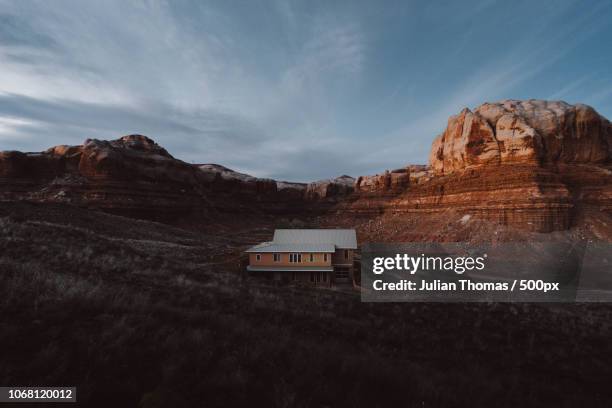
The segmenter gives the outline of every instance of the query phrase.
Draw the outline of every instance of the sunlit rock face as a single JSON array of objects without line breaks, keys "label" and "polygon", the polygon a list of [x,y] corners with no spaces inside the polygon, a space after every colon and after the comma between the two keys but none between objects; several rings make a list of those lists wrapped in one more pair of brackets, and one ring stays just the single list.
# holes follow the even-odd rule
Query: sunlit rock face
[{"label": "sunlit rock face", "polygon": [[305,190],[305,194],[304,198],[307,200],[336,199],[351,194],[354,190],[355,179],[346,175],[344,175],[336,178],[321,180],[309,183],[308,184]]},{"label": "sunlit rock face", "polygon": [[[400,215],[410,218],[435,220],[451,211],[530,231],[547,232],[571,228],[578,220],[578,214],[585,209],[608,212],[612,207],[612,173],[611,169],[612,127],[608,120],[586,105],[533,100],[523,101],[508,100],[496,103],[485,103],[472,111],[465,109],[449,118],[445,131],[433,140],[428,166],[419,171],[420,178],[411,177],[406,173],[418,173],[407,169],[400,173],[389,172],[379,175],[358,178],[356,191],[362,196],[346,206],[356,214],[370,214],[383,217],[389,214]],[[431,225],[444,221],[439,219]]]},{"label": "sunlit rock face", "polygon": [[478,114],[472,112],[466,108],[457,115],[449,118],[445,132],[434,140],[430,156],[430,165],[438,175],[460,169],[493,163],[498,165],[500,161],[500,153],[499,144],[495,137],[495,131],[487,121]]},{"label": "sunlit rock face", "polygon": [[360,216],[367,220],[417,220],[421,228],[438,240],[450,237],[441,228],[448,223],[448,214],[456,214],[469,220],[483,220],[523,230],[545,232],[570,229],[584,222],[585,214],[612,214],[612,127],[609,121],[586,105],[570,105],[563,102],[506,100],[498,103],[485,103],[472,111],[465,109],[449,118],[445,131],[433,141],[428,165],[410,165],[378,174],[356,177],[345,176],[308,183],[297,183],[255,177],[235,171],[218,164],[189,164],[175,158],[150,138],[140,135],[129,135],[110,141],[90,139],[77,146],[56,146],[40,153],[0,152],[0,200],[25,200],[43,202],[60,202],[117,213],[138,218],[149,218],[174,223],[181,220],[189,226],[218,222],[224,216],[237,224],[266,218],[273,221],[282,218],[333,217],[349,227]]},{"label": "sunlit rock face", "polygon": [[362,194],[383,194],[392,195],[404,192],[411,186],[421,184],[429,180],[432,176],[432,172],[428,165],[408,165],[407,167],[391,170],[387,170],[381,174],[362,176],[358,177],[355,181],[355,192]]},{"label": "sunlit rock face", "polygon": [[528,101],[507,100],[497,103],[484,103],[473,111],[465,109],[457,115],[450,118],[446,129],[433,143],[429,159],[432,169],[438,174],[448,174],[485,165],[518,163],[545,166],[560,164],[601,164],[609,162],[612,149],[612,126],[608,120],[597,113],[593,108],[581,104],[571,105],[561,101],[526,100]]}]

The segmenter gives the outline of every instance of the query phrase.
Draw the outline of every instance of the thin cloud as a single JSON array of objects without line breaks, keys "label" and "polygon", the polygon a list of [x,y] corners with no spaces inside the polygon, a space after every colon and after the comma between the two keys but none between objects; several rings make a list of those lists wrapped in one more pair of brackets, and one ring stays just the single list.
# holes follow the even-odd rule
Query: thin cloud
[{"label": "thin cloud", "polygon": [[120,1],[90,2],[66,0],[61,3],[0,1],[0,142],[2,149],[41,150],[58,143],[79,143],[89,137],[112,139],[128,133],[146,133],[180,159],[196,162],[214,162],[257,175],[304,181],[347,173],[354,176],[426,161],[432,138],[445,128],[447,117],[465,107],[508,97],[551,97],[602,104],[604,115],[611,105],[609,88],[608,59],[612,34],[610,5],[599,1],[584,9],[581,2],[563,1],[553,4],[486,0],[440,6],[432,3],[377,6],[372,3],[275,1],[246,4],[150,1],[125,3]]}]

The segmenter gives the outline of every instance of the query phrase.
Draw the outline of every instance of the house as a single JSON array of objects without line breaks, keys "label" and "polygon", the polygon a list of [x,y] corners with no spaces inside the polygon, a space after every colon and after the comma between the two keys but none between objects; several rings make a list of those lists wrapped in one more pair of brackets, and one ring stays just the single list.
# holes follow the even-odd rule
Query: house
[{"label": "house", "polygon": [[352,283],[354,254],[357,247],[356,232],[352,229],[277,229],[274,233],[273,241],[261,243],[248,249],[249,261],[247,270],[255,274],[267,275],[276,280],[290,281],[310,283],[315,285],[328,286],[337,283]]}]

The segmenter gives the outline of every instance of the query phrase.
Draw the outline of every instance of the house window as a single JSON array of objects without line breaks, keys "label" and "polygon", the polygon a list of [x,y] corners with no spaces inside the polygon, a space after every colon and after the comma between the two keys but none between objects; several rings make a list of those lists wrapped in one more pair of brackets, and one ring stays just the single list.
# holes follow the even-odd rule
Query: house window
[{"label": "house window", "polygon": [[281,254],[277,253],[274,253],[273,256],[273,261],[276,262],[280,262],[281,260]]},{"label": "house window", "polygon": [[256,254],[256,261],[261,261],[261,254]]},{"label": "house window", "polygon": [[345,250],[344,253],[344,259],[347,260],[349,259],[349,250]]},{"label": "house window", "polygon": [[324,255],[324,262],[327,262],[328,258],[328,254],[326,252]]},{"label": "house window", "polygon": [[289,261],[292,263],[300,263],[301,261],[301,254],[299,253],[292,253],[291,252]]},{"label": "house window", "polygon": [[310,262],[314,262],[314,254],[311,253],[309,256],[309,260]]}]

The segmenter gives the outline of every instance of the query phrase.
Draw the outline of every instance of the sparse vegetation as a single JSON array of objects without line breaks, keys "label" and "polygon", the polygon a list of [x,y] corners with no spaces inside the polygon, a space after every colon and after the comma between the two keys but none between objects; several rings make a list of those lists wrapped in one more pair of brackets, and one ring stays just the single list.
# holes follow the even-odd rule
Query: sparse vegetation
[{"label": "sparse vegetation", "polygon": [[[237,272],[239,250],[266,234],[266,230],[242,231],[225,236],[181,230],[153,222],[139,221],[63,206],[4,203],[0,207],[0,347],[3,351],[0,366],[0,385],[77,385],[79,401],[89,406],[193,407],[198,406],[336,407],[341,406],[608,406],[610,401],[612,308],[605,305],[452,304],[361,304],[358,294],[305,288],[275,287]],[[221,262],[228,255],[232,262]]]}]

